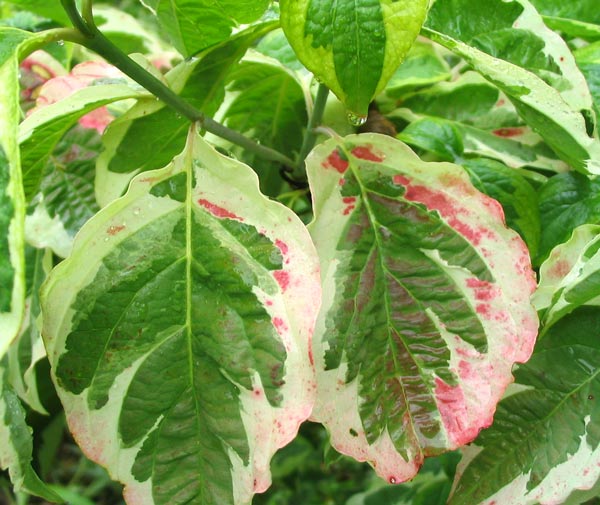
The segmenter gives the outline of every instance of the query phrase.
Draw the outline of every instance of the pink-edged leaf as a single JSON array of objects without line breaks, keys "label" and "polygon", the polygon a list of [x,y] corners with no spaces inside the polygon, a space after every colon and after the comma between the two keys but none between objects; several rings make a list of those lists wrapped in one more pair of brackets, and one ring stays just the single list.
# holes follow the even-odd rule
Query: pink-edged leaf
[{"label": "pink-edged leaf", "polygon": [[[43,84],[36,99],[36,107],[31,110],[30,114],[68,97],[77,91],[99,82],[121,81],[126,78],[116,67],[100,61],[90,61],[81,63],[75,66],[68,75],[59,75],[51,78]],[[106,109],[105,105],[79,118],[79,122],[84,128],[96,129],[100,134],[115,117]]]},{"label": "pink-edged leaf", "polygon": [[537,315],[529,303],[535,284],[527,249],[518,235],[505,226],[501,205],[474,189],[463,169],[450,163],[423,163],[404,143],[383,135],[365,134],[330,140],[314,150],[306,161],[316,215],[310,229],[321,260],[324,303],[316,326],[314,350],[318,376],[318,398],[313,417],[327,426],[335,449],[371,464],[380,476],[393,483],[412,478],[426,457],[471,442],[482,428],[491,424],[495,407],[511,379],[512,363],[526,361],[531,354],[537,331]]},{"label": "pink-edged leaf", "polygon": [[107,467],[112,476],[125,484],[125,498],[129,504],[245,504],[270,484],[269,462],[274,452],[295,437],[299,424],[311,414],[316,388],[310,346],[320,299],[318,259],[306,228],[289,209],[261,195],[257,177],[249,167],[219,154],[191,129],[185,150],[165,168],[137,175],[125,196],[116,200],[85,224],[76,237],[72,254],[52,272],[42,291],[43,333],[59,395],[64,405],[70,429],[87,456]]}]

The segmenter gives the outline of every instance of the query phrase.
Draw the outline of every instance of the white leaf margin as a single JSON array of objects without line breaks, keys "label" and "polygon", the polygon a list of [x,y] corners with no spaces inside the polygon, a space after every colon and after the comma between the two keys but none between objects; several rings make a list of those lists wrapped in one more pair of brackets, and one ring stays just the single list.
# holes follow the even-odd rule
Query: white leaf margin
[{"label": "white leaf margin", "polygon": [[[591,489],[600,479],[600,446],[593,450],[586,441],[587,433],[587,428],[591,423],[590,415],[585,417],[586,432],[580,438],[580,444],[577,451],[569,456],[568,460],[552,468],[540,483],[534,488],[528,491],[527,486],[531,475],[531,471],[524,473],[518,477],[491,496],[482,501],[477,505],[562,505],[574,491],[583,491]],[[463,455],[456,472],[454,486],[458,483],[464,470],[483,448],[473,445],[462,450]],[[448,503],[452,505],[451,496]]]},{"label": "white leaf margin", "polygon": [[[448,449],[453,449],[473,439],[480,429],[491,424],[495,405],[500,399],[508,384],[512,382],[511,368],[513,363],[526,361],[532,353],[538,326],[537,316],[530,302],[536,283],[525,244],[514,231],[497,226],[504,221],[502,209],[497,202],[472,188],[469,178],[461,168],[449,163],[425,163],[404,143],[381,134],[367,133],[331,139],[313,150],[307,159],[307,171],[313,195],[315,218],[308,226],[320,256],[322,272],[323,302],[315,330],[314,353],[317,372],[318,395],[312,418],[325,424],[331,436],[331,444],[340,452],[371,464],[379,476],[391,483],[403,482],[413,477],[421,466],[423,457],[414,446],[407,447],[408,462],[397,452],[387,431],[371,446],[367,441],[359,414],[358,377],[346,385],[347,362],[343,358],[339,368],[325,371],[324,355],[328,348],[323,338],[326,331],[326,317],[332,308],[336,290],[335,272],[342,261],[337,255],[337,244],[345,229],[354,206],[343,199],[340,190],[340,173],[333,165],[327,168],[328,156],[340,143],[367,147],[385,164],[386,159],[394,158],[402,161],[392,166],[386,164],[385,173],[402,178],[409,177],[412,182],[442,193],[458,206],[470,206],[475,212],[460,214],[458,219],[464,227],[472,230],[493,222],[496,226],[493,236],[482,235],[480,244],[472,243],[483,261],[489,265],[496,277],[496,288],[503,293],[501,302],[510,316],[504,322],[481,320],[488,335],[495,330],[503,334],[501,338],[489,340],[488,356],[492,356],[489,363],[465,341],[456,342],[456,337],[438,324],[442,336],[452,351],[449,368],[469,374],[471,381],[462,380],[466,399],[463,410],[453,412],[450,403],[445,405],[438,394],[438,402],[445,427],[467,424],[467,413],[480,424],[469,424],[459,438],[450,437]],[[448,268],[448,274],[454,278],[457,286],[464,286],[465,296],[477,297],[477,289],[467,288],[469,273],[457,268]],[[443,188],[456,184],[466,191],[462,198]],[[356,436],[348,434],[348,425],[361,427]],[[331,406],[346,405],[343,413]],[[496,241],[503,242],[505,249],[499,248]],[[512,299],[503,299],[509,292]]]},{"label": "white leaf margin", "polygon": [[[70,307],[79,290],[93,281],[100,265],[90,261],[91,250],[97,258],[102,258],[130,232],[134,232],[150,220],[158,218],[182,204],[167,198],[154,197],[148,193],[154,185],[181,171],[184,163],[191,163],[190,156],[203,162],[194,167],[197,183],[193,196],[194,202],[200,197],[243,218],[245,223],[254,226],[281,249],[288,278],[288,288],[264,307],[272,317],[281,317],[280,335],[287,350],[285,383],[280,390],[283,400],[278,408],[271,407],[264,396],[258,399],[252,392],[241,389],[240,396],[242,419],[247,432],[250,446],[250,465],[246,468],[237,454],[230,452],[235,504],[249,504],[254,493],[266,491],[271,482],[269,462],[274,453],[295,438],[300,424],[310,416],[315,401],[316,387],[311,342],[321,297],[318,257],[306,228],[295,214],[284,206],[267,198],[259,192],[257,176],[248,166],[221,155],[200,137],[192,126],[185,151],[167,167],[139,174],[132,182],[127,193],[103,209],[84,226],[76,237],[72,254],[54,270],[42,288],[43,320],[43,334],[51,364],[55,365],[65,350],[65,341],[70,329],[73,311]],[[108,402],[99,410],[89,411],[87,390],[78,396],[56,387],[66,412],[69,426],[77,442],[89,458],[108,468],[111,476],[126,485],[124,495],[129,505],[148,505],[153,503],[151,479],[141,483],[134,478],[131,469],[145,439],[132,448],[120,448],[118,441],[118,413],[127,388],[145,357],[141,357],[117,377],[110,390]],[[52,296],[58,282],[63,284],[61,297]],[[265,300],[266,294],[256,291],[257,298]],[[113,233],[125,225],[127,232]],[[85,257],[77,259],[78,252]]]}]

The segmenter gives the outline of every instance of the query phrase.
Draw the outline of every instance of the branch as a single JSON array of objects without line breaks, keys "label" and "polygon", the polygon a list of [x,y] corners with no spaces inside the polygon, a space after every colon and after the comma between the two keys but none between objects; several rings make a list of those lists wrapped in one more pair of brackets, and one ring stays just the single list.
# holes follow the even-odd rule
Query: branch
[{"label": "branch", "polygon": [[253,152],[265,159],[281,163],[288,167],[294,167],[294,162],[290,158],[277,151],[262,145],[206,116],[200,111],[184,100],[158,79],[130,58],[101,33],[94,23],[91,10],[92,6],[92,0],[83,0],[84,18],[82,18],[77,9],[74,0],[60,0],[75,27],[84,37],[79,43],[94,51],[131,78],[166,104],[191,121],[199,123],[199,127],[222,138]]},{"label": "branch", "polygon": [[296,177],[305,177],[304,163],[307,156],[314,146],[317,137],[317,133],[316,129],[320,124],[322,120],[324,110],[328,96],[329,90],[324,84],[319,84],[317,94],[313,108],[298,157],[294,173]]}]

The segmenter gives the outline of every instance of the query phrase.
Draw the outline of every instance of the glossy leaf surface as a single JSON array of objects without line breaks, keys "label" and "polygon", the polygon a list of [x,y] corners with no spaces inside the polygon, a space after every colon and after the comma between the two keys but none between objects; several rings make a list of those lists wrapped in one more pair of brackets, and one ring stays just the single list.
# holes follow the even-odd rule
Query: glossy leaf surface
[{"label": "glossy leaf surface", "polygon": [[23,121],[19,127],[19,139],[22,156],[23,177],[26,196],[29,200],[36,194],[47,164],[48,158],[65,133],[72,127],[84,116],[94,110],[113,102],[130,98],[138,98],[147,94],[141,90],[133,88],[125,84],[103,84],[83,88],[63,99],[36,111]]},{"label": "glossy leaf surface", "polygon": [[316,328],[315,349],[319,394],[313,417],[327,425],[335,449],[372,465],[380,476],[395,484],[413,477],[427,455],[435,455],[471,441],[483,427],[490,426],[495,407],[511,378],[511,365],[529,358],[537,331],[537,317],[528,300],[536,285],[526,249],[518,234],[506,228],[500,204],[475,190],[461,167],[447,163],[424,163],[405,144],[383,135],[365,134],[327,142],[314,150],[307,162],[316,216],[310,228],[321,261],[324,302]]},{"label": "glossy leaf surface", "polygon": [[299,423],[309,416],[315,396],[314,371],[311,361],[310,341],[320,300],[318,262],[306,229],[291,211],[259,194],[257,178],[249,167],[216,153],[192,128],[185,150],[163,169],[138,175],[123,198],[116,200],[85,225],[77,236],[72,255],[53,271],[43,290],[44,335],[54,376],[72,433],[88,456],[109,468],[115,478],[126,484],[125,497],[130,504],[247,504],[255,492],[265,491],[270,482],[269,462],[273,453],[295,436]]},{"label": "glossy leaf surface", "polygon": [[55,503],[62,503],[60,497],[44,485],[31,466],[33,444],[31,432],[25,421],[25,411],[18,398],[8,382],[8,376],[4,362],[0,362],[0,469],[8,469],[11,480],[15,490],[24,491],[43,498],[48,501]]},{"label": "glossy leaf surface", "polygon": [[[487,8],[470,0],[437,0],[432,8],[424,34],[463,58],[487,79],[498,87],[506,94],[525,121],[542,136],[547,143],[561,158],[575,169],[584,173],[600,174],[600,148],[590,92],[584,77],[576,66],[573,56],[566,44],[558,35],[546,28],[540,16],[526,0],[514,0],[507,2],[485,1]],[[453,14],[458,11],[468,11],[473,13],[468,23]]]},{"label": "glossy leaf surface", "polygon": [[[177,154],[183,150],[190,121],[154,98],[141,99],[125,114],[110,125],[103,139],[105,151],[99,159],[97,167],[98,172],[96,190],[96,196],[99,204],[103,206],[122,195],[133,175],[140,172],[164,167]],[[276,22],[267,22],[243,30],[227,41],[208,50],[192,60],[182,62],[165,75],[166,83],[179,95],[208,116],[213,116],[221,105],[225,94],[225,87],[231,66],[236,64],[255,40],[275,28]],[[139,144],[151,147],[153,155],[148,157],[146,149],[139,149]]]},{"label": "glossy leaf surface", "polygon": [[600,326],[600,312],[598,307],[583,307],[556,323],[539,342],[530,361],[516,370],[515,378],[518,385],[524,386],[501,402],[496,413],[494,425],[479,436],[475,446],[468,448],[457,472],[461,474],[449,503],[453,505],[496,504],[528,505],[565,503],[572,492],[593,487],[600,477],[600,412],[597,401],[600,396],[600,350],[597,336]]},{"label": "glossy leaf surface", "polygon": [[577,173],[570,172],[554,176],[541,188],[539,196],[542,231],[538,257],[540,261],[545,259],[553,248],[557,245],[567,241],[576,227],[586,224],[600,224],[600,181],[586,177]]},{"label": "glossy leaf surface", "polygon": [[[302,136],[307,120],[307,105],[303,86],[297,76],[274,60],[253,54],[231,70],[229,77],[228,91],[232,93],[232,98],[223,112],[223,119],[228,126],[254,139],[261,144],[285,153],[293,159],[300,149],[302,142]],[[257,172],[262,183],[262,190],[265,194],[275,197],[279,195],[283,181],[279,174],[281,163],[267,162],[250,152],[232,146],[232,151],[237,154],[241,160],[249,164]]]},{"label": "glossy leaf surface", "polygon": [[540,282],[534,298],[534,303],[541,316],[541,321],[545,330],[560,319],[582,305],[592,303],[600,296],[600,225],[582,225],[574,230],[568,241],[555,247],[546,261],[540,266]]},{"label": "glossy leaf surface", "polygon": [[235,0],[222,0],[218,2],[214,2],[207,0],[147,0],[143,2],[155,12],[161,25],[168,35],[174,46],[186,57],[194,55],[208,47],[221,42],[229,37],[234,26],[255,21],[263,14],[269,4],[268,0],[255,0],[251,2]]},{"label": "glossy leaf surface", "polygon": [[428,5],[427,0],[402,0],[391,2],[376,0],[359,0],[355,2],[338,2],[334,0],[287,0],[280,2],[282,28],[301,62],[338,96],[352,114],[366,117],[369,103],[376,94],[383,89],[406,55],[417,36],[425,17]]},{"label": "glossy leaf surface", "polygon": [[23,316],[25,292],[24,279],[24,198],[22,184],[20,160],[17,141],[17,124],[20,116],[18,78],[18,55],[19,47],[26,43],[32,35],[20,30],[2,27],[0,31],[0,212],[0,360],[6,352],[10,343],[17,333]]}]

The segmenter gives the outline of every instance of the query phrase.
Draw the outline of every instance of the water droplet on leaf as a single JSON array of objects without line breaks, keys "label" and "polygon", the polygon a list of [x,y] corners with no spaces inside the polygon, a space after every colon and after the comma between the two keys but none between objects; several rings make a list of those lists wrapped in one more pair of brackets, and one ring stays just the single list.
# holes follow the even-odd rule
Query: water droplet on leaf
[{"label": "water droplet on leaf", "polygon": [[63,46],[64,45],[64,41],[62,40],[58,40],[57,43],[59,46]]},{"label": "water droplet on leaf", "polygon": [[360,126],[364,124],[367,120],[367,116],[365,115],[357,115],[351,112],[347,112],[347,118],[349,123],[354,126]]}]

